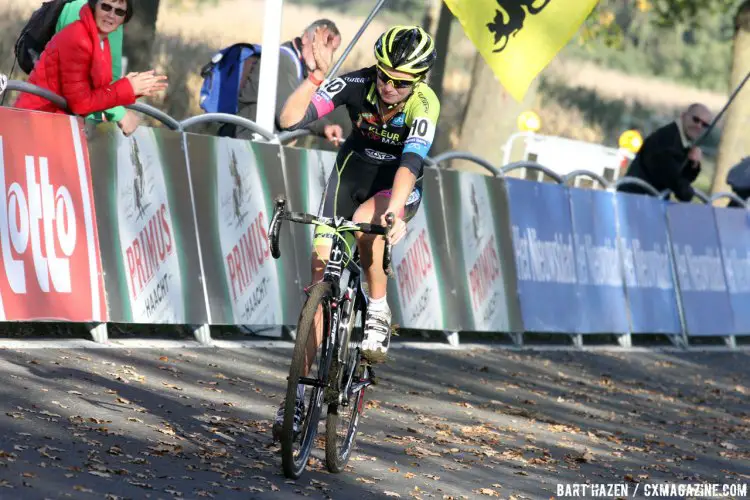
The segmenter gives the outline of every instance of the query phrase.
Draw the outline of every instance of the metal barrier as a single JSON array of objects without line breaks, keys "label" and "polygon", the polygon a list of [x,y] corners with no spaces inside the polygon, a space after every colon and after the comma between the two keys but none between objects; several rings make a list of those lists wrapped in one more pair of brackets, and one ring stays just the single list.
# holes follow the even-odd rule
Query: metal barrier
[{"label": "metal barrier", "polygon": [[8,80],[6,88],[6,92],[9,90],[13,91],[26,92],[49,100],[59,107],[67,112],[69,112],[66,100],[62,97],[44,88],[36,86],[27,82],[12,80]]},{"label": "metal barrier", "polygon": [[231,124],[245,128],[261,136],[268,141],[273,142],[279,137],[274,134],[264,129],[251,120],[235,115],[223,113],[208,113],[201,115],[197,115],[186,119],[180,122],[181,130],[184,130],[192,126],[205,123],[215,123],[215,122]]},{"label": "metal barrier", "polygon": [[502,172],[486,160],[470,153],[454,151],[449,151],[444,153],[440,154],[433,158],[426,158],[426,163],[431,166],[438,166],[441,162],[453,159],[463,159],[478,164],[490,172],[495,177],[502,177]]},{"label": "metal barrier", "polygon": [[299,129],[292,131],[286,131],[280,132],[277,136],[279,143],[283,145],[296,139],[310,135],[312,135],[311,131],[307,129]]},{"label": "metal barrier", "polygon": [[647,182],[639,178],[626,176],[619,179],[613,184],[616,191],[620,186],[627,185],[635,185],[640,187],[644,189],[654,196],[658,198],[663,197],[664,193],[661,193],[652,186]]},{"label": "metal barrier", "polygon": [[128,109],[142,113],[159,121],[170,129],[176,131],[180,131],[181,127],[180,122],[170,116],[162,111],[146,103],[136,102],[135,104],[124,106]]},{"label": "metal barrier", "polygon": [[713,195],[710,200],[712,203],[720,199],[725,198],[729,199],[729,200],[738,204],[747,209],[750,209],[750,203],[749,203],[738,196],[734,193],[730,192],[721,192]]},{"label": "metal barrier", "polygon": [[563,184],[563,179],[560,175],[548,168],[535,162],[527,161],[520,161],[507,164],[500,169],[500,172],[505,175],[512,171],[516,170],[527,169],[543,173],[554,180],[559,184]]},{"label": "metal barrier", "polygon": [[563,176],[563,184],[568,185],[569,181],[573,180],[574,181],[580,177],[588,177],[598,182],[604,189],[608,189],[611,187],[611,183],[609,182],[600,175],[594,172],[586,170],[576,170]]}]

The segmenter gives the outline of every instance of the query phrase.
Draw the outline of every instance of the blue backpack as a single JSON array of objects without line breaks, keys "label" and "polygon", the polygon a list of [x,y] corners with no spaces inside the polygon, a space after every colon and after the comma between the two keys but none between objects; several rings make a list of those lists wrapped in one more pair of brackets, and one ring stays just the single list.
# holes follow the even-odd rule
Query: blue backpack
[{"label": "blue backpack", "polygon": [[[237,114],[239,93],[252,65],[245,63],[248,58],[261,55],[261,46],[257,44],[237,43],[220,50],[212,57],[211,61],[202,67],[201,74],[203,81],[200,91],[199,105],[206,113],[220,113]],[[281,46],[281,54],[285,52],[296,62],[298,78],[302,79],[302,66],[296,54],[286,46]]]},{"label": "blue backpack", "polygon": [[261,53],[261,46],[256,44],[238,43],[219,50],[201,70],[203,82],[200,92],[199,106],[207,113],[223,113],[236,114],[238,110],[238,98],[244,75],[248,74],[243,69],[248,58]]}]

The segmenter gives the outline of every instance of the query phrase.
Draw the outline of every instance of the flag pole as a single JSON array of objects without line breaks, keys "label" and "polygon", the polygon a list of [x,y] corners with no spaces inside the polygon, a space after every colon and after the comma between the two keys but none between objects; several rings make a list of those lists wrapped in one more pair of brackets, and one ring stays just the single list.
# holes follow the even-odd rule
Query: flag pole
[{"label": "flag pole", "polygon": [[691,145],[692,148],[696,146],[705,140],[705,138],[709,135],[728,108],[733,101],[750,78],[750,71],[747,74],[739,85],[733,92],[730,96],[728,101],[712,121],[706,129]]},{"label": "flag pole", "polygon": [[362,35],[367,27],[375,17],[385,2],[387,0],[379,0],[356,34],[345,49],[341,56],[330,70],[326,78],[330,79],[334,78],[344,61],[351,51],[356,43]]}]

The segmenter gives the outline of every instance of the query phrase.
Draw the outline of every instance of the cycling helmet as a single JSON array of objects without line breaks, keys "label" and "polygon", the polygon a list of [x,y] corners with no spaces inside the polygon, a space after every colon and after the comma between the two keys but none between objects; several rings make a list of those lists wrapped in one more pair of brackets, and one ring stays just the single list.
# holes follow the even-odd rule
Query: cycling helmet
[{"label": "cycling helmet", "polygon": [[417,76],[422,76],[430,70],[437,56],[433,39],[425,30],[418,26],[394,26],[383,33],[376,42],[374,49],[376,59],[381,64],[399,71]]}]

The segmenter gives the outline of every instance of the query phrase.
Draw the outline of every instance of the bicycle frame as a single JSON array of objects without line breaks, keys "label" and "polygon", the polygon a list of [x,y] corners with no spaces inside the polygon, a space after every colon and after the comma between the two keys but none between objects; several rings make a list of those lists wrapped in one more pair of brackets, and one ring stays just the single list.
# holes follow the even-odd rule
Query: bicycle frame
[{"label": "bicycle frame", "polygon": [[[358,249],[352,249],[351,255],[344,246],[342,232],[359,232],[385,235],[392,226],[394,219],[393,214],[387,214],[386,219],[389,226],[383,226],[364,223],[358,224],[341,217],[319,217],[304,213],[287,212],[286,201],[282,196],[275,199],[275,206],[269,229],[269,237],[272,256],[277,260],[280,256],[279,239],[282,219],[300,223],[324,226],[333,230],[333,241],[322,279],[323,281],[331,283],[333,294],[330,308],[338,313],[333,315],[330,332],[323,332],[323,341],[334,350],[339,366],[347,366],[349,372],[343,375],[338,368],[329,373],[329,388],[337,392],[337,403],[347,406],[350,396],[371,382],[360,382],[352,386],[353,376],[357,363],[346,365],[350,340],[348,325],[356,316],[355,305],[359,302],[364,317],[366,313],[367,301],[361,285],[361,267],[355,263]],[[383,261],[383,268],[388,273],[391,261],[391,245],[387,243],[384,250]],[[351,272],[343,295],[341,288],[341,279],[345,269]],[[339,390],[342,375],[346,376],[344,390]],[[344,310],[339,310],[342,304],[346,305]],[[337,377],[339,380],[331,380],[330,377]],[[329,335],[334,338],[326,339]]]}]

